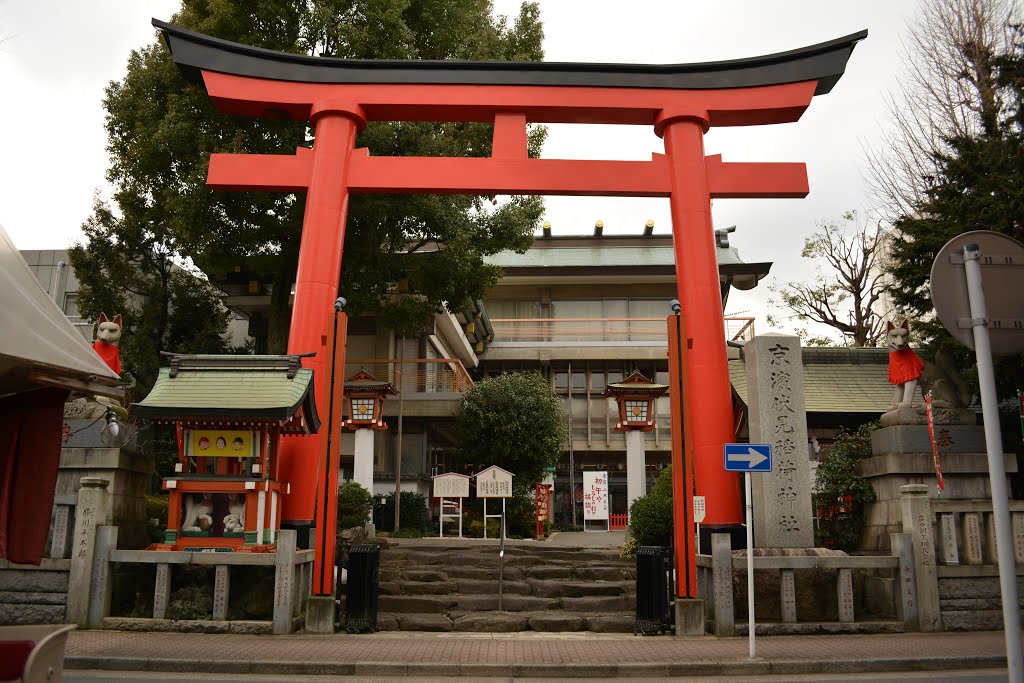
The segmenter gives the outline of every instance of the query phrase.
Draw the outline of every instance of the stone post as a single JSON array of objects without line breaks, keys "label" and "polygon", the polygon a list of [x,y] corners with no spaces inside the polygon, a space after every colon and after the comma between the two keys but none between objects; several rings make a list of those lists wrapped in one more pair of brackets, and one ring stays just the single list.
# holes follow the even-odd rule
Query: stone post
[{"label": "stone post", "polygon": [[158,563],[156,567],[153,616],[154,619],[162,619],[166,618],[166,612],[169,602],[171,591],[171,565],[167,563]]},{"label": "stone post", "polygon": [[66,608],[66,621],[84,628],[88,626],[89,606],[96,547],[96,528],[107,523],[108,507],[108,480],[95,477],[83,477],[79,493],[69,572],[69,585],[72,589],[68,593]]},{"label": "stone post", "polygon": [[891,545],[893,556],[898,557],[898,566],[896,606],[897,618],[903,621],[907,631],[916,631],[920,629],[914,558],[913,536],[909,533],[896,533],[891,535]]},{"label": "stone post", "polygon": [[780,569],[781,618],[783,622],[792,623],[797,621],[795,582],[795,572],[791,569]]},{"label": "stone post", "polygon": [[928,495],[928,486],[923,484],[910,484],[900,487],[903,529],[911,534],[918,601],[919,624],[922,631],[943,631],[938,590],[937,567],[932,530],[932,517]]},{"label": "stone post", "polygon": [[353,481],[373,494],[374,437],[374,430],[367,428],[361,428],[354,431],[354,448]]},{"label": "stone post", "polygon": [[72,512],[75,506],[60,503],[55,501],[55,506],[49,558],[64,559],[68,557],[72,546],[73,518]]},{"label": "stone post", "polygon": [[785,335],[759,335],[744,347],[748,393],[750,439],[752,443],[766,443],[772,446],[773,472],[751,475],[755,543],[757,547],[786,548],[805,548],[814,546],[811,491],[812,486],[807,434],[802,359],[799,338]]},{"label": "stone post", "polygon": [[292,530],[282,530],[279,536],[276,549],[273,619],[272,630],[275,635],[287,634],[291,632],[294,591],[293,592],[296,546],[296,532]]},{"label": "stone post", "polygon": [[997,547],[997,540],[995,530],[995,521],[993,512],[986,512],[984,516],[985,536],[985,540],[984,555],[986,564],[998,564]]},{"label": "stone post", "polygon": [[968,565],[979,565],[983,563],[982,544],[981,536],[982,532],[981,523],[981,512],[962,513],[962,534],[964,549],[964,559]]},{"label": "stone post", "polygon": [[733,579],[731,538],[729,534],[715,533],[712,536],[712,587],[714,610],[715,635],[720,637],[727,636],[733,636],[735,632],[735,621],[733,591]]},{"label": "stone post", "polygon": [[941,562],[946,565],[959,565],[959,557],[955,515],[951,513],[938,514],[939,532],[939,537],[941,540]]},{"label": "stone post", "polygon": [[229,601],[230,581],[230,567],[226,565],[217,565],[215,568],[215,583],[213,597],[212,619],[216,621],[222,621],[227,619],[227,609]]},{"label": "stone post", "polygon": [[86,628],[101,629],[103,620],[109,614],[113,587],[111,578],[110,555],[117,545],[118,527],[114,526],[98,526],[96,530],[96,536],[93,569],[89,589],[89,602]]},{"label": "stone post", "polygon": [[852,570],[848,568],[838,569],[837,576],[838,616],[840,622],[854,622],[854,598],[852,580]]},{"label": "stone post", "polygon": [[[1024,513],[1014,511],[1011,515],[1011,522],[1014,550],[1014,557],[1017,564],[1024,564]],[[995,551],[993,551],[993,556],[995,555]]]},{"label": "stone post", "polygon": [[645,465],[646,457],[644,435],[642,431],[633,429],[625,432],[626,453],[627,491],[627,512],[631,507],[634,500],[646,494],[646,470]]}]

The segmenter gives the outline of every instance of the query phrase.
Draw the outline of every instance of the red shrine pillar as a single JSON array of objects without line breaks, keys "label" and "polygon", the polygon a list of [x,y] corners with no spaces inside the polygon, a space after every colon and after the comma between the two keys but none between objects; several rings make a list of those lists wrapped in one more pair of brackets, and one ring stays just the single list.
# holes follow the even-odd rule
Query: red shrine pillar
[{"label": "red shrine pillar", "polygon": [[[357,132],[366,126],[365,115],[359,105],[347,102],[328,101],[314,103],[309,119],[315,127],[311,172],[302,231],[288,346],[288,353],[316,352],[315,357],[305,359],[304,366],[314,370],[316,406],[321,416],[325,416],[329,406],[330,360],[327,356],[334,319],[334,303],[338,293],[349,192],[348,187],[349,156],[354,148]],[[302,439],[282,439],[279,478],[291,484],[291,492],[283,501],[282,518],[294,527],[313,522],[321,444],[326,435],[322,429],[318,434]],[[344,344],[336,353],[337,371],[344,377]],[[339,420],[335,420],[332,428],[340,432]],[[332,441],[336,450],[340,445],[339,438]],[[322,419],[323,427],[327,426],[328,420]]]},{"label": "red shrine pillar", "polygon": [[686,355],[685,379],[690,390],[694,465],[697,494],[706,497],[705,527],[741,525],[743,521],[738,474],[724,472],[722,444],[735,441],[733,411],[720,283],[702,136],[710,126],[707,113],[672,114],[663,112],[656,121],[655,131],[663,136],[671,171],[671,189],[670,202],[678,295],[692,345]]}]

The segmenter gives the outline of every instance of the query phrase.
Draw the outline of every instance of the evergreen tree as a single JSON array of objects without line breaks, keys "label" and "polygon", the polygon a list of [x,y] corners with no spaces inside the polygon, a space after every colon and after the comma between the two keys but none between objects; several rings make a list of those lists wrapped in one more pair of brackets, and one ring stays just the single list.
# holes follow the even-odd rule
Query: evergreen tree
[{"label": "evergreen tree", "polygon": [[[214,192],[205,185],[209,155],[214,152],[292,154],[297,146],[309,146],[311,133],[306,124],[231,117],[216,111],[203,89],[185,82],[160,41],[130,56],[126,77],[107,88],[105,102],[112,163],[108,176],[119,208],[134,207],[151,224],[160,224],[190,258],[216,282],[238,268],[270,284],[269,351],[284,352],[290,320],[290,291],[294,282],[305,197],[278,193]],[[526,250],[543,206],[538,198],[518,198],[493,206],[487,198],[458,196],[353,196],[349,204],[341,288],[353,315],[372,311],[386,325],[408,334],[419,331],[443,300],[459,306],[466,298],[480,298],[501,273],[483,263],[483,256],[505,249]],[[540,60],[542,33],[535,3],[524,3],[514,26],[494,17],[491,0],[264,0],[254,3],[231,0],[186,0],[173,22],[190,29],[253,46],[294,53],[353,58]],[[356,142],[374,155],[436,156],[440,155],[485,156],[490,153],[490,124],[370,123]],[[545,130],[530,131],[530,153],[538,154]],[[400,289],[417,296],[395,297]]]},{"label": "evergreen tree", "polygon": [[[895,305],[915,320],[916,332],[932,352],[947,348],[959,355],[963,367],[973,364],[972,354],[951,338],[934,316],[930,290],[930,270],[938,251],[951,239],[962,233],[975,230],[993,230],[1024,242],[1024,114],[1021,109],[1024,86],[1024,30],[1014,26],[1014,39],[1006,53],[991,55],[993,78],[999,89],[1000,113],[982,133],[956,135],[946,139],[948,151],[934,154],[937,173],[916,211],[898,218],[895,224],[888,267],[895,281],[891,291]],[[997,382],[1001,394],[1019,387],[1024,378],[1024,366],[1019,356],[997,359]]]},{"label": "evergreen tree", "polygon": [[497,465],[513,473],[516,493],[531,493],[535,483],[541,480],[545,468],[556,464],[567,443],[567,419],[561,403],[544,377],[537,373],[508,373],[483,379],[465,393],[456,416],[456,432],[461,444],[461,455],[464,461],[473,464],[476,472],[490,465]]},{"label": "evergreen tree", "polygon": [[957,235],[974,230],[994,230],[1024,242],[1024,139],[1021,107],[1022,89],[1021,65],[1024,60],[1024,40],[1018,26],[1011,52],[993,58],[991,62],[995,67],[994,78],[1000,89],[1001,100],[1005,106],[1001,114],[986,131],[977,135],[959,135],[947,138],[949,151],[934,154],[938,174],[927,191],[927,197],[913,213],[902,216],[896,220],[889,264],[895,283],[892,292],[895,303],[914,318],[925,318],[932,310],[929,283],[930,270],[936,254],[943,245]]},{"label": "evergreen tree", "polygon": [[83,227],[86,238],[85,244],[74,246],[69,252],[70,262],[79,281],[78,304],[83,317],[96,320],[102,311],[110,316],[122,314],[122,330],[119,353],[123,370],[121,376],[133,386],[132,400],[143,399],[155,381],[164,351],[184,353],[219,353],[228,350],[223,337],[231,315],[221,303],[219,292],[200,274],[193,271],[180,259],[174,239],[131,216],[115,216],[108,206],[98,202],[91,217]]}]

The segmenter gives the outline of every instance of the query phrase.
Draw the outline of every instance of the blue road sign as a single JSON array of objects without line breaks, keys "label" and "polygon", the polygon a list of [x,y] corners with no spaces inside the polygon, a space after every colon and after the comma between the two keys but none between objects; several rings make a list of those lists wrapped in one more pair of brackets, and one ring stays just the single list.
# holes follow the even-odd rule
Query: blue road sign
[{"label": "blue road sign", "polygon": [[771,444],[754,444],[726,443],[724,447],[724,467],[725,471],[746,472],[772,472]]}]

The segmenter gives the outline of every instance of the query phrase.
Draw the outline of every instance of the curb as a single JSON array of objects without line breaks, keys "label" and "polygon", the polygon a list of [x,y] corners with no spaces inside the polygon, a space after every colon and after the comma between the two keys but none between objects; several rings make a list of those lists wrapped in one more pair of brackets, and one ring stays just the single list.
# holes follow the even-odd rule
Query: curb
[{"label": "curb", "polygon": [[436,662],[402,663],[389,661],[329,662],[226,660],[209,661],[123,657],[67,656],[64,661],[64,668],[121,671],[232,674],[253,674],[321,676],[436,677],[446,676],[476,677],[591,678],[642,678],[731,675],[735,676],[863,673],[1006,668],[1006,656],[928,657],[854,660],[768,660],[757,658],[750,660],[718,661],[657,662],[638,664],[546,664],[486,663],[464,664]]}]

